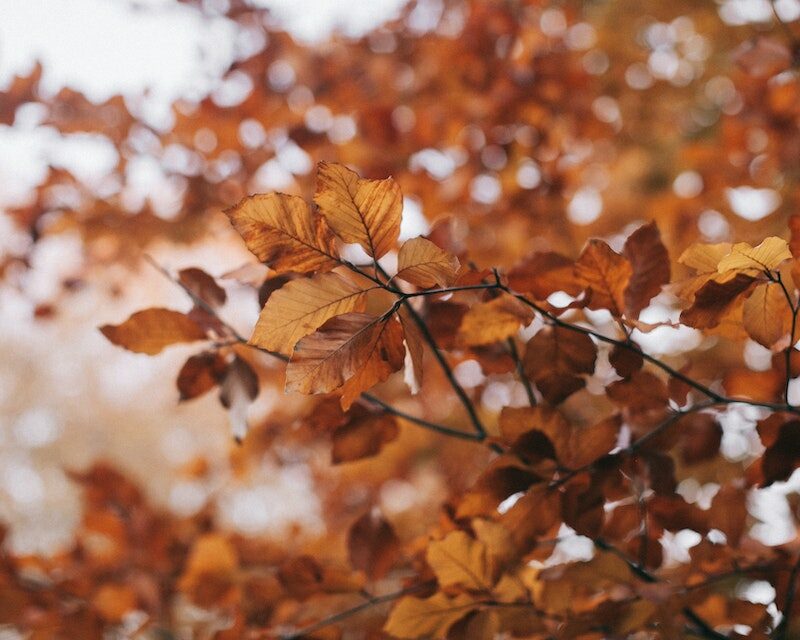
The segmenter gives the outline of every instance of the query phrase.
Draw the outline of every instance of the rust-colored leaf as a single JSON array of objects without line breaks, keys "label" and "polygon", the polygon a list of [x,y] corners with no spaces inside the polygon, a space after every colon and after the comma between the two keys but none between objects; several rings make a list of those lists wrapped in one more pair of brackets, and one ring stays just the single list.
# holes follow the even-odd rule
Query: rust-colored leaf
[{"label": "rust-colored leaf", "polygon": [[597,350],[590,336],[558,326],[543,329],[533,336],[527,345],[523,363],[526,375],[535,382],[540,391],[550,403],[557,404],[576,391],[586,386],[581,374],[593,374]]},{"label": "rust-colored leaf", "polygon": [[613,251],[605,242],[598,240],[591,240],[587,245],[575,265],[575,276],[582,286],[590,292],[590,296],[587,306],[591,309],[607,309],[616,317],[622,316],[625,309],[625,293],[631,278],[633,271],[631,264],[627,258]]},{"label": "rust-colored leaf", "polygon": [[374,510],[366,513],[353,523],[348,532],[347,541],[348,555],[351,564],[354,568],[365,572],[370,579],[374,580],[383,577],[393,566],[397,561],[401,552],[401,544],[391,524],[377,511]]},{"label": "rust-colored leaf", "polygon": [[670,263],[667,251],[662,242],[656,223],[652,222],[639,228],[630,235],[626,241],[623,251],[623,256],[631,263],[632,271],[624,296],[626,313],[629,317],[638,318],[639,314],[670,280]]},{"label": "rust-colored leaf", "polygon": [[462,320],[459,332],[461,338],[465,344],[472,346],[488,345],[505,339],[514,335],[521,327],[530,323],[534,317],[530,308],[511,295],[504,294],[492,300],[476,305],[467,311]]}]

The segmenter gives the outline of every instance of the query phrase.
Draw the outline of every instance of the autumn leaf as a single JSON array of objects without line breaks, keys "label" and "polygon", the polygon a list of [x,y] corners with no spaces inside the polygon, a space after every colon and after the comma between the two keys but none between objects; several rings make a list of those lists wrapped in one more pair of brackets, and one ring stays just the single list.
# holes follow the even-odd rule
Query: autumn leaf
[{"label": "autumn leaf", "polygon": [[463,593],[451,598],[440,592],[426,599],[422,599],[410,596],[403,597],[395,606],[391,612],[383,630],[392,636],[403,639],[412,639],[423,638],[440,639],[445,637],[452,626],[471,612],[478,604],[468,595]]},{"label": "autumn leaf", "polygon": [[632,318],[637,318],[640,313],[670,280],[670,263],[668,253],[661,240],[659,231],[655,222],[640,227],[630,235],[626,241],[622,254],[627,258],[633,270],[624,295],[626,315]]},{"label": "autumn leaf", "polygon": [[376,384],[384,381],[392,374],[403,366],[405,358],[405,349],[403,341],[403,331],[399,322],[391,318],[381,324],[379,328],[377,337],[370,347],[369,354],[362,366],[342,386],[341,406],[346,411],[361,394]]},{"label": "autumn leaf", "polygon": [[449,254],[425,238],[419,237],[405,241],[398,254],[398,264],[396,277],[422,288],[428,288],[433,286],[446,287],[455,282],[460,264],[457,258]]},{"label": "autumn leaf", "polygon": [[299,339],[315,331],[332,317],[355,311],[363,311],[365,307],[365,295],[368,290],[335,273],[329,273],[290,281],[270,296],[260,314],[249,342],[264,349],[289,354]]},{"label": "autumn leaf", "polygon": [[736,272],[726,275],[722,281],[714,280],[709,280],[699,288],[695,294],[693,304],[681,313],[680,318],[682,323],[695,328],[712,328],[718,326],[740,298],[750,290],[756,280],[753,276],[746,273]]},{"label": "autumn leaf", "polygon": [[180,270],[178,274],[178,280],[183,286],[195,296],[213,308],[217,308],[225,304],[227,297],[225,290],[217,284],[214,278],[201,269],[192,267]]},{"label": "autumn leaf", "polygon": [[399,234],[402,209],[402,196],[399,185],[390,178],[383,180],[371,180],[363,179],[343,165],[323,162],[318,165],[317,188],[314,199],[321,213],[339,237],[346,243],[358,243],[371,257],[378,259],[394,247]]},{"label": "autumn leaf", "polygon": [[[398,364],[397,355],[402,349],[402,332],[391,323],[396,321],[388,320],[362,313],[348,313],[328,320],[317,332],[302,339],[297,345],[286,370],[286,392],[297,391],[304,393],[325,393],[337,389],[356,375],[360,374],[359,380],[365,382],[388,376],[394,366],[401,367],[403,362],[401,354]],[[399,349],[394,343],[400,340]],[[348,396],[355,392],[351,387]],[[369,370],[359,374],[367,366]]]},{"label": "autumn leaf", "polygon": [[605,242],[598,240],[591,240],[587,245],[575,265],[575,276],[582,286],[591,292],[587,305],[591,309],[607,309],[616,317],[622,317],[625,307],[625,294],[633,272],[631,264],[628,259],[613,251]]},{"label": "autumn leaf", "polygon": [[510,287],[516,291],[531,294],[536,300],[544,300],[557,291],[563,291],[570,295],[577,296],[583,288],[575,276],[575,270],[574,261],[560,254],[553,252],[538,252],[530,255],[508,272],[508,279]]},{"label": "autumn leaf", "polygon": [[548,401],[553,404],[558,404],[571,394],[585,386],[585,381],[580,374],[590,374],[594,372],[597,349],[590,337],[582,333],[576,332],[563,327],[544,328],[531,338],[527,345],[523,363],[525,374],[533,381]]},{"label": "autumn leaf", "polygon": [[109,341],[131,351],[153,355],[174,344],[189,342],[206,339],[206,331],[194,321],[184,314],[173,310],[161,308],[150,308],[132,314],[126,321],[119,325],[104,325],[99,329]]},{"label": "autumn leaf", "polygon": [[743,321],[744,327],[750,337],[763,346],[769,349],[779,349],[784,348],[783,339],[788,336],[791,329],[792,319],[792,311],[781,286],[777,283],[770,283],[757,286],[749,297],[745,300],[743,310]]},{"label": "autumn leaf", "polygon": [[355,521],[348,531],[347,540],[348,557],[352,566],[356,569],[363,571],[373,580],[383,577],[392,567],[400,556],[401,544],[391,524],[376,509],[366,513]]},{"label": "autumn leaf", "polygon": [[388,414],[368,414],[363,416],[359,416],[343,425],[336,428],[332,435],[332,443],[331,460],[333,464],[340,464],[354,461],[377,455],[386,444],[396,439],[399,434],[399,430],[396,420]]},{"label": "autumn leaf", "polygon": [[464,343],[471,346],[477,346],[491,344],[515,335],[521,327],[530,323],[533,318],[531,309],[513,296],[504,294],[488,302],[481,303],[470,308],[464,316],[459,331],[460,336]]},{"label": "autumn leaf", "polygon": [[248,433],[247,412],[250,405],[257,396],[259,391],[259,387],[257,374],[247,362],[237,355],[228,367],[220,386],[220,402],[228,411],[234,438],[240,442]]},{"label": "autumn leaf", "polygon": [[768,271],[776,269],[782,262],[792,257],[788,243],[783,239],[776,237],[768,237],[757,246],[753,247],[747,243],[740,243],[733,245],[729,254],[721,259],[717,268],[719,273],[725,273],[729,271]]},{"label": "autumn leaf", "polygon": [[431,542],[428,546],[426,556],[428,564],[434,572],[441,587],[460,585],[472,590],[489,591],[494,583],[491,560],[488,555],[486,545],[462,531],[454,531],[441,540]]},{"label": "autumn leaf", "polygon": [[306,202],[300,197],[277,193],[249,196],[225,212],[250,251],[260,260],[277,272],[293,271],[304,273],[330,270],[339,264],[334,237],[324,219],[314,214]]},{"label": "autumn leaf", "polygon": [[179,372],[176,384],[180,394],[181,401],[192,399],[200,396],[209,391],[223,379],[227,366],[223,359],[216,352],[205,352],[189,357]]}]

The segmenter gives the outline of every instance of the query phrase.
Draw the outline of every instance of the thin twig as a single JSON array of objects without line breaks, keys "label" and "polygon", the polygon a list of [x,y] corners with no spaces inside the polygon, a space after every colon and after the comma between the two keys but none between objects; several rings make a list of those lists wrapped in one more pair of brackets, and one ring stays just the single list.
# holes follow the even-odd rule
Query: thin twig
[{"label": "thin twig", "polygon": [[376,606],[393,601],[410,594],[435,585],[435,581],[431,580],[426,582],[408,587],[380,596],[374,597],[349,609],[339,612],[310,625],[305,627],[298,631],[293,633],[280,635],[281,640],[298,640],[308,635],[327,627],[345,620],[361,612]]},{"label": "thin twig", "polygon": [[528,377],[525,373],[524,368],[516,343],[514,336],[507,338],[507,342],[511,356],[514,361],[518,377],[525,390],[530,406],[536,406],[537,402],[531,383]]}]

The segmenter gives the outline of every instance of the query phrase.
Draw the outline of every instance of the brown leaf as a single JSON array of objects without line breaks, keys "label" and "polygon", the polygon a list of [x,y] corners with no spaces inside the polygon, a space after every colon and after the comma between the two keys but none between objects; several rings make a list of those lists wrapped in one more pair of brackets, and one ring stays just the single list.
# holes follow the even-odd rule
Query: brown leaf
[{"label": "brown leaf", "polygon": [[347,539],[347,546],[350,563],[354,568],[365,572],[370,579],[374,580],[383,577],[394,565],[400,557],[401,549],[401,544],[390,523],[377,511],[374,510],[366,513],[353,523],[348,532]]},{"label": "brown leaf", "polygon": [[781,426],[776,439],[767,449],[764,453],[761,466],[764,480],[762,486],[767,486],[777,481],[783,481],[788,479],[800,462],[800,420],[789,420]]},{"label": "brown leaf", "polygon": [[529,324],[533,318],[533,314],[530,308],[511,295],[504,294],[490,301],[478,304],[469,309],[463,317],[459,331],[460,336],[464,343],[471,346],[478,346],[491,344],[512,336],[523,326]]},{"label": "brown leaf", "polygon": [[586,247],[575,265],[575,276],[584,288],[588,289],[591,293],[587,306],[591,309],[607,309],[616,317],[622,316],[625,306],[625,293],[633,272],[632,267],[628,259],[613,251],[605,242],[598,240],[591,240]]},{"label": "brown leaf", "polygon": [[694,464],[715,457],[719,452],[723,432],[719,423],[714,415],[707,413],[695,413],[683,417],[678,423],[681,433],[681,447],[680,452],[683,462],[687,464]]},{"label": "brown leaf", "polygon": [[641,370],[644,363],[643,357],[637,352],[627,348],[623,345],[615,345],[609,353],[609,361],[619,376],[623,378],[628,378],[637,371]]},{"label": "brown leaf", "polygon": [[696,292],[693,304],[682,312],[680,318],[682,323],[695,328],[712,328],[718,326],[740,297],[750,290],[756,281],[753,276],[743,273],[735,273],[732,278],[730,275],[722,276],[723,281],[709,280]]},{"label": "brown leaf", "polygon": [[330,270],[339,264],[334,237],[324,219],[315,214],[302,198],[279,193],[249,196],[225,212],[250,251],[260,260],[278,272],[294,271],[304,273]]},{"label": "brown leaf", "polygon": [[364,416],[358,417],[335,429],[332,435],[332,451],[331,458],[334,465],[359,460],[376,455],[380,452],[384,445],[396,439],[399,433],[395,418],[387,414],[368,414]]},{"label": "brown leaf", "polygon": [[314,199],[321,213],[339,237],[346,243],[358,243],[371,257],[378,259],[394,247],[399,235],[402,210],[402,195],[399,185],[391,178],[383,180],[365,180],[343,165],[321,162],[318,166],[317,187]]},{"label": "brown leaf", "polygon": [[226,374],[220,386],[220,401],[225,408],[229,410],[229,418],[231,422],[232,432],[235,438],[240,442],[246,435],[248,430],[247,417],[247,412],[250,405],[257,396],[259,391],[258,377],[250,365],[237,355],[229,366]]},{"label": "brown leaf", "polygon": [[433,286],[446,287],[455,282],[460,264],[457,258],[449,254],[425,238],[418,237],[405,241],[398,254],[398,264],[396,277],[422,288],[428,288]]},{"label": "brown leaf", "polygon": [[750,337],[763,346],[769,349],[781,349],[786,347],[785,341],[791,329],[792,321],[792,311],[780,284],[776,283],[768,283],[757,286],[749,297],[745,300],[743,308],[743,321],[744,327]]},{"label": "brown leaf", "polygon": [[203,352],[187,359],[180,371],[176,382],[180,395],[180,400],[183,401],[199,397],[214,387],[223,379],[227,366],[223,359],[215,352]]},{"label": "brown leaf", "polygon": [[109,341],[131,351],[153,355],[174,344],[206,339],[206,333],[203,328],[184,314],[173,310],[161,308],[150,308],[132,314],[126,321],[119,325],[104,325],[99,329]]},{"label": "brown leaf", "polygon": [[579,374],[593,374],[598,350],[589,336],[561,327],[544,328],[533,336],[527,345],[523,363],[525,373],[536,385],[550,404],[558,404],[570,395],[585,386],[585,381]]},{"label": "brown leaf", "polygon": [[553,252],[539,252],[530,255],[509,271],[508,278],[509,286],[516,291],[531,294],[538,300],[544,300],[557,291],[563,291],[572,296],[577,296],[584,289],[575,277],[574,261],[560,254]]},{"label": "brown leaf", "polygon": [[632,267],[632,273],[624,294],[626,315],[633,318],[638,318],[639,314],[670,280],[670,264],[668,252],[662,242],[656,223],[652,222],[639,228],[630,235],[626,241],[622,254],[628,259]]},{"label": "brown leaf", "polygon": [[201,269],[197,268],[187,268],[181,270],[178,274],[178,279],[181,284],[195,296],[213,308],[220,307],[225,304],[227,297],[225,290],[217,284],[214,278]]},{"label": "brown leaf", "polygon": [[355,311],[359,312],[364,310],[366,301],[366,289],[335,273],[328,273],[290,281],[270,296],[260,314],[249,343],[264,349],[289,354],[300,339],[314,332],[332,317]]},{"label": "brown leaf", "polygon": [[403,366],[405,358],[405,349],[403,341],[403,331],[399,322],[391,318],[381,324],[377,332],[377,338],[371,346],[366,360],[357,372],[345,382],[342,388],[341,405],[344,410],[348,409],[361,393],[371,388],[376,384],[384,381],[393,373],[397,371]]},{"label": "brown leaf", "polygon": [[[297,345],[286,370],[286,392],[297,391],[304,393],[326,393],[338,388],[369,364],[370,370],[361,374],[363,381],[383,379],[403,364],[402,345],[402,331],[392,320],[386,321],[381,318],[361,313],[348,313],[329,320],[315,333],[302,339]],[[388,332],[387,337],[383,339],[384,332]]]}]

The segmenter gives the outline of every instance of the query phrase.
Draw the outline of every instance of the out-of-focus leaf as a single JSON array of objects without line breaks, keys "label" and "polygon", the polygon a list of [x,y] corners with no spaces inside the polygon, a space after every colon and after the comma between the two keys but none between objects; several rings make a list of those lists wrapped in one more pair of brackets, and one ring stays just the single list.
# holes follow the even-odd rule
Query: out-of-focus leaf
[{"label": "out-of-focus leaf", "polygon": [[460,585],[472,590],[489,591],[495,582],[492,570],[492,566],[485,544],[473,538],[463,531],[454,531],[441,540],[432,542],[428,545],[426,558],[429,565],[436,575],[440,587]]},{"label": "out-of-focus leaf", "polygon": [[374,580],[383,577],[393,566],[398,560],[401,550],[401,544],[391,524],[377,511],[374,510],[366,513],[353,523],[348,531],[347,540],[348,555],[351,564],[354,568],[365,572],[370,579]]},{"label": "out-of-focus leaf", "polygon": [[396,421],[392,416],[385,414],[368,414],[356,418],[335,429],[332,435],[332,451],[331,458],[334,465],[359,460],[376,455],[380,452],[384,445],[396,439],[399,433]]},{"label": "out-of-focus leaf", "polygon": [[201,269],[193,267],[180,270],[178,277],[179,282],[195,296],[213,308],[217,308],[225,304],[227,297],[225,290],[217,284],[214,278]]},{"label": "out-of-focus leaf", "polygon": [[109,341],[131,351],[153,355],[174,344],[189,342],[206,339],[206,331],[182,312],[161,308],[151,308],[134,313],[120,325],[104,325],[99,329]]},{"label": "out-of-focus leaf", "polygon": [[214,352],[203,352],[187,359],[180,371],[176,382],[181,401],[192,399],[200,396],[209,391],[223,379],[227,368],[226,364],[219,354]]},{"label": "out-of-focus leaf", "polygon": [[551,404],[558,404],[571,394],[585,386],[585,381],[580,375],[593,373],[598,350],[589,336],[561,327],[544,328],[531,338],[527,345],[523,363],[525,373],[535,384]]},{"label": "out-of-focus leaf", "polygon": [[539,300],[546,300],[551,294],[561,290],[573,296],[579,295],[583,288],[575,276],[574,261],[560,254],[553,252],[538,252],[528,256],[508,272],[508,279],[510,287],[516,291],[524,293],[529,293]]},{"label": "out-of-focus leaf", "polygon": [[469,309],[463,318],[459,331],[460,336],[464,343],[471,346],[478,346],[491,344],[507,338],[515,334],[521,327],[530,323],[534,317],[530,308],[514,297],[506,293],[488,302],[481,303]]},{"label": "out-of-focus leaf", "polygon": [[410,596],[405,597],[398,602],[391,612],[383,630],[394,637],[405,639],[430,638],[444,638],[452,626],[457,622],[468,615],[477,605],[471,596],[464,594],[451,598],[440,592],[426,599],[422,599]]}]

